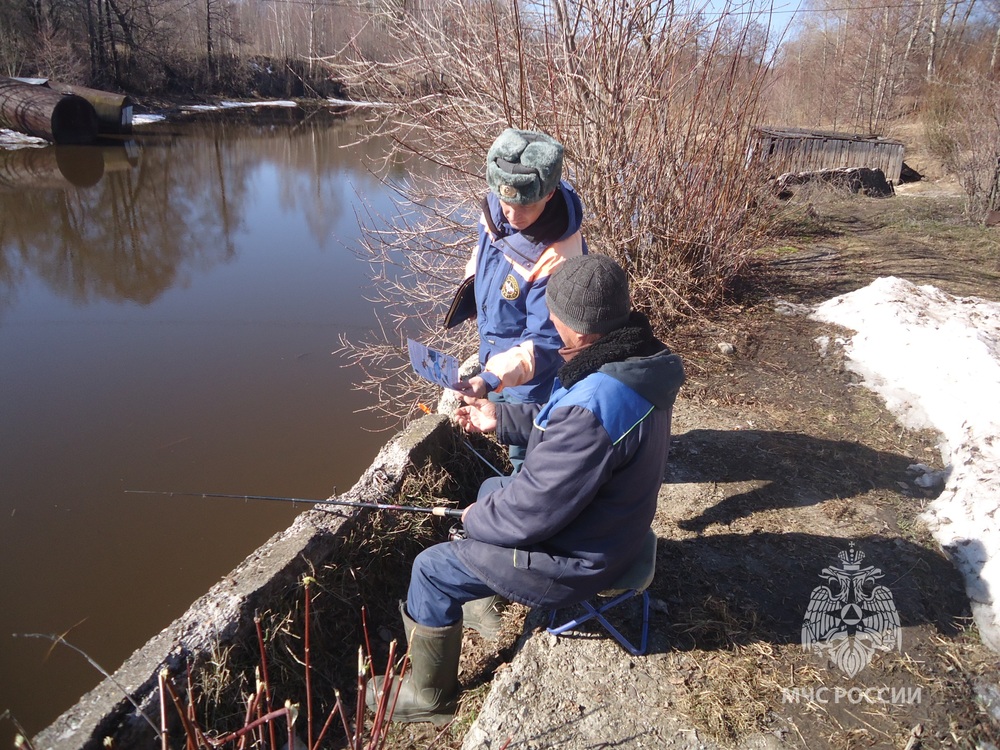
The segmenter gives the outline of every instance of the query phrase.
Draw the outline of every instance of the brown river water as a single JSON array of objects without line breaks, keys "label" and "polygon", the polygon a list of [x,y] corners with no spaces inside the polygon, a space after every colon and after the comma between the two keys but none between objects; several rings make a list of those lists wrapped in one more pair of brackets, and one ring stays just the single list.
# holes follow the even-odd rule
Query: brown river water
[{"label": "brown river water", "polygon": [[[391,213],[391,194],[369,170],[386,143],[357,144],[366,127],[359,121],[272,110],[258,114],[138,125],[131,142],[104,147],[0,149],[0,715],[6,708],[33,735],[100,681],[101,674],[74,650],[26,634],[60,634],[109,672],[187,609],[188,605],[308,506],[235,500],[126,494],[126,488],[321,498],[350,488],[392,433],[364,408],[371,399],[350,387],[360,374],[333,353],[343,332],[360,339],[374,324],[368,266],[357,258],[359,217]],[[10,747],[15,727],[0,720],[0,747]]]}]

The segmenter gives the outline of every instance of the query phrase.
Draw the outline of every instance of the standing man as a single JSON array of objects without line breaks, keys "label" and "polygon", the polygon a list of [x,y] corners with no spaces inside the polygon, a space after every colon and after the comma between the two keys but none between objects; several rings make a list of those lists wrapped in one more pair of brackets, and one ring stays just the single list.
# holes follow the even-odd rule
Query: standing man
[{"label": "standing man", "polygon": [[[531,607],[558,608],[582,601],[613,585],[634,561],[654,516],[668,452],[672,406],[684,378],[681,359],[655,338],[646,317],[631,310],[625,273],[613,260],[600,254],[569,258],[551,278],[546,295],[551,318],[564,344],[556,389],[546,405],[499,403],[468,397],[455,414],[460,425],[469,432],[496,432],[499,439],[528,447],[523,469],[514,476],[488,479],[463,515],[467,538],[429,547],[414,560],[407,601],[400,607],[409,645],[411,670],[399,684],[393,719],[402,722],[431,721],[442,724],[453,714],[463,630],[463,605],[498,595]],[[366,700],[374,707],[383,678],[370,680]]]},{"label": "standing man", "polygon": [[[467,307],[467,314],[476,316],[479,338],[480,374],[460,383],[458,389],[463,395],[511,403],[545,403],[550,395],[555,374],[561,362],[557,352],[561,344],[545,303],[545,293],[550,276],[566,259],[586,254],[587,248],[580,231],[583,211],[581,201],[572,187],[561,179],[564,147],[545,133],[507,128],[495,141],[487,154],[486,177],[490,191],[484,199],[478,231],[478,243],[466,267],[466,279],[473,278],[475,308]],[[512,445],[511,459],[516,471],[523,461],[524,450]],[[454,325],[462,319],[461,314],[445,324]]]}]

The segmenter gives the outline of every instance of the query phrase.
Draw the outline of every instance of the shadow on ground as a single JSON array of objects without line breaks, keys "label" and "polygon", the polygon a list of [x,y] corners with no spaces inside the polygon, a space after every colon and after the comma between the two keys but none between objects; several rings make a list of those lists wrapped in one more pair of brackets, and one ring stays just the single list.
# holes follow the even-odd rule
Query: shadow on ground
[{"label": "shadow on ground", "polygon": [[659,539],[657,575],[649,592],[666,603],[668,626],[652,628],[650,651],[727,649],[759,641],[781,644],[801,642],[803,624],[814,588],[829,585],[821,571],[840,564],[838,554],[853,547],[865,554],[862,566],[874,566],[884,575],[878,582],[889,590],[902,627],[929,625],[942,635],[954,636],[971,613],[960,575],[945,557],[902,539],[877,536],[854,538],[799,533],[722,534],[685,540]]},{"label": "shadow on ground", "polygon": [[693,429],[673,441],[666,483],[754,482],[754,489],[729,496],[694,517],[680,520],[678,524],[683,530],[699,532],[714,524],[725,525],[763,510],[802,507],[835,498],[851,497],[872,489],[900,490],[898,483],[906,478],[906,470],[913,462],[912,458],[874,449],[853,441],[824,439],[801,433],[782,431]]}]

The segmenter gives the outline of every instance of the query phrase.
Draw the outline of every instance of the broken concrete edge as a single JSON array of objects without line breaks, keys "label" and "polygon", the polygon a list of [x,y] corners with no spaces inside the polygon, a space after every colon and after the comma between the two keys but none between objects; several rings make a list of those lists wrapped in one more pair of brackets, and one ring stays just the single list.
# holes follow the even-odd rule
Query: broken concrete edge
[{"label": "broken concrete edge", "polygon": [[[105,747],[106,738],[113,740],[113,747],[150,746],[153,730],[160,722],[158,678],[164,668],[174,678],[184,674],[189,664],[200,665],[254,628],[254,613],[281,599],[284,593],[298,585],[305,574],[333,558],[367,509],[340,508],[314,508],[300,514],[286,530],[276,533],[198,600],[180,617],[131,655],[119,668],[31,740],[34,750],[88,750]],[[361,502],[391,503],[408,472],[439,453],[453,428],[446,416],[427,415],[409,424],[386,444],[352,488],[338,498]]]}]

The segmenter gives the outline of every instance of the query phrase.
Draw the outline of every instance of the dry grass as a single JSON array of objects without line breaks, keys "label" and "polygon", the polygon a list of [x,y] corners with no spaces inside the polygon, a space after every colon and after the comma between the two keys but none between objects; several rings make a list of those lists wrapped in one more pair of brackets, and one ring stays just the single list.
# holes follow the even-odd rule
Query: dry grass
[{"label": "dry grass", "polygon": [[768,699],[783,667],[771,644],[760,642],[747,643],[759,625],[753,612],[734,612],[725,600],[710,595],[700,605],[689,610],[674,627],[683,633],[683,637],[699,644],[699,648],[687,653],[685,663],[691,665],[683,681],[679,708],[695,725],[703,728],[714,738],[727,742],[736,742],[766,728],[772,721],[772,711]]},{"label": "dry grass", "polygon": [[[363,514],[343,541],[334,561],[313,568],[309,577],[257,615],[265,651],[263,660],[255,637],[219,648],[208,662],[191,673],[196,715],[217,734],[239,729],[246,720],[245,696],[253,691],[265,665],[269,675],[272,706],[282,706],[286,700],[298,705],[302,713],[297,726],[302,738],[307,704],[305,634],[309,629],[313,726],[316,732],[333,707],[339,690],[349,707],[354,705],[359,646],[372,657],[376,671],[384,670],[391,640],[402,638],[397,602],[405,597],[412,558],[421,550],[448,537],[449,522],[429,515],[380,511]],[[469,501],[471,490],[483,480],[486,469],[465,450],[456,431],[453,445],[444,452],[449,458],[438,464],[428,463],[404,477],[397,504],[460,507]],[[470,660],[465,681],[485,684],[496,663],[496,649],[481,648],[481,666]],[[419,728],[424,746],[429,746],[425,728]],[[399,730],[393,729],[387,746],[396,746],[392,738]],[[475,712],[470,698],[464,711]],[[477,448],[489,454],[489,445]],[[306,597],[310,609],[306,618]]]}]

